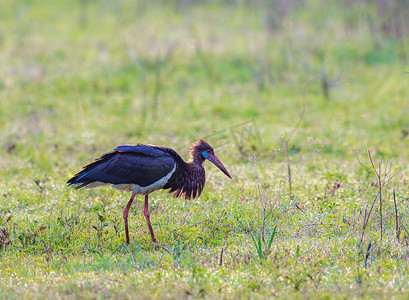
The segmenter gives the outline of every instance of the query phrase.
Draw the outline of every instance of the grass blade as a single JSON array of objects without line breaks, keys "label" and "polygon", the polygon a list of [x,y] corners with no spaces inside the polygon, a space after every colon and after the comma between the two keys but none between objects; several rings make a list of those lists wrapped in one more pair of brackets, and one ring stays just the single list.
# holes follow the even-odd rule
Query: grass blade
[{"label": "grass blade", "polygon": [[86,248],[86,249],[91,252],[96,253],[100,255],[100,257],[103,257],[103,254],[99,251],[95,249],[91,248],[90,249],[87,245]]},{"label": "grass blade", "polygon": [[252,233],[250,233],[254,244],[257,251],[258,255],[260,259],[263,259],[264,257],[263,252],[262,254],[261,243],[260,236],[256,236],[258,237],[258,241],[257,243],[256,239]]},{"label": "grass blade", "polygon": [[276,235],[277,225],[274,228],[274,229],[266,246],[266,251],[269,251],[270,249],[275,236]]}]

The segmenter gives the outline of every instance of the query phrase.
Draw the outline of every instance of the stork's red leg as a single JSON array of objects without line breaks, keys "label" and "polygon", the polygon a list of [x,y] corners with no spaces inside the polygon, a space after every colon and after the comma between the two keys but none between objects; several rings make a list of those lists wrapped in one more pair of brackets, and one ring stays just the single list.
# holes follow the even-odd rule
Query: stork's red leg
[{"label": "stork's red leg", "polygon": [[152,239],[153,242],[156,242],[156,239],[151,225],[150,218],[150,214],[148,208],[148,195],[145,195],[145,202],[144,211],[144,215],[146,219],[148,226]]},{"label": "stork's red leg", "polygon": [[123,216],[125,225],[126,238],[126,242],[129,246],[129,239],[128,222],[128,213],[131,205],[135,197],[135,195],[133,192],[132,195],[128,203],[123,212]]}]

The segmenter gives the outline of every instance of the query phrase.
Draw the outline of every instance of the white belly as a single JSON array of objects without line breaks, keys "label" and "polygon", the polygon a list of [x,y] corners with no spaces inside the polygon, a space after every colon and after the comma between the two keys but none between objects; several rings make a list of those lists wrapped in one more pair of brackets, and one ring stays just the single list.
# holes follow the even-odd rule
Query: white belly
[{"label": "white belly", "polygon": [[112,185],[113,189],[132,191],[132,193],[136,195],[139,194],[145,195],[150,193],[156,190],[160,189],[165,186],[168,181],[175,171],[176,169],[176,162],[173,169],[164,177],[148,186],[142,186],[135,184],[120,184]]}]

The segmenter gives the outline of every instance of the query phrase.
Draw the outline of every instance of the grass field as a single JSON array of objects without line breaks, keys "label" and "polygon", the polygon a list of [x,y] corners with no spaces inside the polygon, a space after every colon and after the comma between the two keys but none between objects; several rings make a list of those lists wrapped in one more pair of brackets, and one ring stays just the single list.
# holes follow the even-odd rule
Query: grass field
[{"label": "grass field", "polygon": [[[0,13],[0,298],[213,298],[404,298],[409,296],[409,149],[409,7],[404,0],[382,8],[364,1],[233,1],[206,1],[197,4],[193,1],[18,1],[4,0]],[[151,241],[144,217],[142,197],[132,206],[130,217],[131,244],[126,247],[122,211],[131,195],[106,188],[82,190],[67,188],[65,182],[85,164],[121,144],[148,143],[172,147],[188,160],[188,145],[203,137],[214,146],[216,153],[234,178],[230,180],[211,164],[206,164],[207,184],[200,198],[190,201],[174,198],[163,190],[150,195],[151,220],[159,242],[155,246]]]}]

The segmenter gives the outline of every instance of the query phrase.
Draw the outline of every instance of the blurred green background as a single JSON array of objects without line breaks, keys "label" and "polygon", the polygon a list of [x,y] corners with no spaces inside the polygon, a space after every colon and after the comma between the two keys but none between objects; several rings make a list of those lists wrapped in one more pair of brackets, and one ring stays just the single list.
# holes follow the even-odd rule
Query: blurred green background
[{"label": "blurred green background", "polygon": [[[408,40],[408,10],[406,2],[326,1],[167,1],[83,1],[4,1],[1,12],[1,113],[2,151],[16,144],[15,155],[21,151],[58,152],[64,160],[81,157],[90,145],[101,151],[122,143],[144,142],[172,146],[181,151],[194,140],[254,119],[261,131],[263,144],[258,148],[271,150],[275,140],[293,128],[305,105],[305,113],[299,131],[315,137],[325,144],[328,152],[345,152],[355,141],[352,136],[362,128],[380,142],[388,135],[388,141],[399,144],[402,137],[401,129],[408,130],[407,78]],[[362,125],[362,115],[367,123]]]}]

